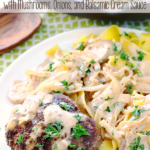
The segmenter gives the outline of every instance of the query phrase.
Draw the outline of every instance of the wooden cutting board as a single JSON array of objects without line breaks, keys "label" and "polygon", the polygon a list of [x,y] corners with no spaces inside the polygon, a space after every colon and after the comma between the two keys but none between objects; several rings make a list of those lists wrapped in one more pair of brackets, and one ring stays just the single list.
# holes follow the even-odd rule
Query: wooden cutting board
[{"label": "wooden cutting board", "polygon": [[42,21],[42,20],[38,14],[34,13],[29,14],[13,13],[2,13],[4,14],[0,14],[0,54],[2,54],[13,49],[15,47],[26,41],[28,39],[34,34],[41,25]]}]

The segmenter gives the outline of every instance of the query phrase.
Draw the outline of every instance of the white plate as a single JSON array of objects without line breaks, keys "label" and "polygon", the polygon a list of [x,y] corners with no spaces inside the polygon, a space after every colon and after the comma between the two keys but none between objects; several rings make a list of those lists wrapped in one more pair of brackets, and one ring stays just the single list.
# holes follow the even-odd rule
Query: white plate
[{"label": "white plate", "polygon": [[[5,124],[6,124],[9,117],[10,113],[11,110],[14,105],[8,100],[7,95],[9,89],[13,86],[13,82],[16,80],[21,80],[25,77],[24,70],[29,69],[33,69],[41,63],[46,59],[45,53],[44,52],[52,47],[53,45],[58,44],[63,49],[67,50],[71,50],[72,48],[72,43],[78,40],[83,35],[87,36],[91,33],[96,34],[96,35],[101,33],[101,32],[107,28],[108,27],[98,27],[94,28],[87,28],[75,30],[68,32],[63,33],[47,39],[40,43],[36,45],[27,51],[16,60],[15,60],[3,74],[0,78],[0,129],[1,127],[0,136],[0,150],[10,150],[10,149],[7,145],[5,139]],[[135,32],[139,37],[142,32],[137,30],[124,28],[119,28],[123,31],[128,32]]]}]

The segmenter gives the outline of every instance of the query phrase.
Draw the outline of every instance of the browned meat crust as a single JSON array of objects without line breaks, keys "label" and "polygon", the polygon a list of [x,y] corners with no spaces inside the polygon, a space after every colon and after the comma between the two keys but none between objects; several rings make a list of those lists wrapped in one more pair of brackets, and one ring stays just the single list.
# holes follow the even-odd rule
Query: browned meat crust
[{"label": "browned meat crust", "polygon": [[[46,127],[43,123],[44,120],[43,111],[46,107],[54,103],[58,105],[60,105],[60,102],[64,102],[68,104],[69,105],[73,106],[73,109],[70,109],[69,112],[74,113],[80,112],[74,102],[72,101],[67,97],[63,95],[59,94],[55,94],[52,99],[52,103],[47,104],[40,107],[36,116],[34,119],[34,125],[32,121],[28,122],[23,126],[17,125],[14,130],[7,132],[6,133],[6,137],[7,143],[10,147],[14,147],[14,150],[27,150],[27,146],[26,143],[25,143],[30,136],[31,131],[32,132],[31,128],[32,128],[38,124],[42,124],[43,129],[47,128]],[[86,150],[98,150],[100,145],[100,136],[96,128],[94,121],[89,117],[87,117],[86,121],[79,122],[78,124],[82,125],[83,127],[83,128],[87,129],[87,130],[90,135],[91,136],[82,136],[78,139],[75,138],[71,136],[71,142],[76,144],[78,148],[79,147],[83,147]],[[39,138],[38,136],[36,143],[43,144],[44,144],[43,150],[53,150],[52,145],[54,141],[55,140],[50,141],[49,139],[45,139],[44,136],[47,134],[43,133]],[[19,135],[24,135],[23,141],[19,144],[15,143],[15,141],[17,141]],[[34,146],[33,150],[39,150],[39,148]],[[68,150],[75,150],[75,148],[69,148],[68,146]],[[30,144],[34,143],[34,141],[31,141]],[[65,137],[61,137],[62,139]],[[59,150],[59,148],[57,149]],[[62,127],[63,129],[63,126]]]}]

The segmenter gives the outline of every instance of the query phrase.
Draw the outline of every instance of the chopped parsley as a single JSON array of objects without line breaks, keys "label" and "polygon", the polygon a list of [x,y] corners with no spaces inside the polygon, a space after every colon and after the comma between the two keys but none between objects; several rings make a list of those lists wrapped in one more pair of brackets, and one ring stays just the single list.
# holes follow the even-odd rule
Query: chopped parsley
[{"label": "chopped parsley", "polygon": [[136,140],[136,137],[132,143],[131,142],[129,146],[131,150],[138,150],[139,149],[144,150],[144,144],[141,144],[140,146],[141,137],[139,136]]},{"label": "chopped parsley", "polygon": [[132,111],[132,116],[137,119],[138,118],[141,116],[142,116],[143,112],[147,110],[142,107],[141,109],[138,109],[138,105],[136,105],[133,112]]},{"label": "chopped parsley", "polygon": [[83,121],[82,117],[77,113],[76,112],[74,117],[80,122],[81,121]]},{"label": "chopped parsley", "polygon": [[42,144],[37,143],[36,146],[37,147],[42,147],[43,149],[44,145],[45,144],[40,145]]},{"label": "chopped parsley", "polygon": [[129,34],[125,32],[124,33],[125,36],[129,36]]},{"label": "chopped parsley", "polygon": [[98,81],[102,84],[104,83],[102,80]]},{"label": "chopped parsley", "polygon": [[30,129],[32,132],[33,128],[33,127],[31,127]]},{"label": "chopped parsley", "polygon": [[65,64],[65,59],[67,55],[64,56],[64,54],[62,59],[60,59],[61,63]]},{"label": "chopped parsley", "polygon": [[19,109],[15,110],[15,113],[18,113],[19,110],[17,110]]},{"label": "chopped parsley", "polygon": [[143,41],[141,44],[143,45],[146,41]]},{"label": "chopped parsley", "polygon": [[15,141],[15,145],[16,143],[20,145],[22,143],[24,136],[25,135],[19,135],[18,137],[18,141]]},{"label": "chopped parsley", "polygon": [[143,136],[145,133],[144,131],[140,131],[140,132]]},{"label": "chopped parsley", "polygon": [[68,91],[69,89],[69,85],[67,81],[65,80],[59,82],[62,83]]},{"label": "chopped parsley", "polygon": [[39,100],[39,106],[43,106],[43,104],[41,100]]},{"label": "chopped parsley", "polygon": [[95,71],[95,72],[99,71],[99,69],[98,67]]},{"label": "chopped parsley", "polygon": [[55,120],[54,125],[57,129],[57,130],[52,126],[48,125],[46,129],[45,127],[45,131],[46,135],[44,137],[45,139],[50,138],[50,140],[54,139],[52,138],[58,136],[59,135],[60,137],[61,127],[61,123],[56,121]]},{"label": "chopped parsley", "polygon": [[125,86],[130,94],[131,96],[132,93],[131,88],[132,90],[133,84],[131,83]]},{"label": "chopped parsley", "polygon": [[60,94],[62,93],[59,91],[55,91],[55,90],[52,92]]},{"label": "chopped parsley", "polygon": [[105,127],[101,127],[105,130],[107,129]]},{"label": "chopped parsley", "polygon": [[131,70],[133,70],[137,73],[139,77],[141,76],[141,72],[137,67],[139,66],[133,66],[133,64],[129,62],[129,67],[130,65]]},{"label": "chopped parsley", "polygon": [[53,66],[54,62],[50,62],[49,66],[50,72],[51,72],[55,71],[52,69],[52,64]]},{"label": "chopped parsley", "polygon": [[121,34],[117,35],[120,37],[123,35]]},{"label": "chopped parsley", "polygon": [[133,56],[132,58],[135,62],[137,60],[136,57]]},{"label": "chopped parsley", "polygon": [[85,71],[86,74],[90,73],[91,71],[89,67],[87,67],[87,69]]},{"label": "chopped parsley", "polygon": [[74,143],[72,143],[68,145],[70,146],[68,147],[72,148],[76,148],[76,144]]},{"label": "chopped parsley", "polygon": [[118,54],[120,54],[120,58],[123,60],[129,61],[129,56],[122,50],[120,50]]},{"label": "chopped parsley", "polygon": [[114,64],[116,64],[118,60],[118,57],[117,59],[115,54],[114,57]]},{"label": "chopped parsley", "polygon": [[48,78],[44,77],[42,80],[42,82],[46,80]]},{"label": "chopped parsley", "polygon": [[112,136],[114,136],[114,128],[112,131]]},{"label": "chopped parsley", "polygon": [[98,107],[99,106],[95,106],[93,107],[97,109]]},{"label": "chopped parsley", "polygon": [[81,65],[80,67],[79,65],[78,70],[83,71],[81,69]]},{"label": "chopped parsley", "polygon": [[58,145],[56,143],[54,146],[54,150],[58,150]]},{"label": "chopped parsley", "polygon": [[93,58],[90,62],[90,63],[95,64],[96,62]]},{"label": "chopped parsley", "polygon": [[83,128],[84,127],[78,124],[77,125],[73,127],[73,129],[72,136],[78,139],[83,135],[85,135],[90,136],[90,135],[87,131],[87,130]]},{"label": "chopped parsley", "polygon": [[110,107],[108,105],[106,111],[111,112]]},{"label": "chopped parsley", "polygon": [[60,134],[61,130],[62,123],[57,121],[54,121],[54,125],[57,129]]},{"label": "chopped parsley", "polygon": [[149,136],[150,135],[150,131],[149,131],[145,134]]},{"label": "chopped parsley", "polygon": [[14,147],[12,147],[11,150],[14,150]]},{"label": "chopped parsley", "polygon": [[119,102],[116,102],[114,105],[114,107],[119,106]]},{"label": "chopped parsley", "polygon": [[144,55],[147,55],[141,51],[136,50],[136,51],[139,55],[137,58],[138,61],[142,61],[144,57]]},{"label": "chopped parsley", "polygon": [[102,61],[106,61],[106,59],[102,59]]},{"label": "chopped parsley", "polygon": [[116,44],[113,43],[113,50],[116,51],[117,51],[117,47]]},{"label": "chopped parsley", "polygon": [[75,150],[86,150],[82,147],[80,147]]},{"label": "chopped parsley", "polygon": [[107,99],[103,99],[106,101],[113,99],[114,98],[110,98],[109,95]]},{"label": "chopped parsley", "polygon": [[60,102],[61,108],[65,109],[66,111],[70,111],[68,110],[75,108],[73,106],[69,105],[68,104],[64,102]]},{"label": "chopped parsley", "polygon": [[129,33],[124,32],[124,35],[129,37],[130,39],[131,37],[131,35],[127,34]]},{"label": "chopped parsley", "polygon": [[84,47],[83,43],[84,45],[84,42],[81,43],[79,43],[76,48],[76,50],[80,50],[83,51]]}]

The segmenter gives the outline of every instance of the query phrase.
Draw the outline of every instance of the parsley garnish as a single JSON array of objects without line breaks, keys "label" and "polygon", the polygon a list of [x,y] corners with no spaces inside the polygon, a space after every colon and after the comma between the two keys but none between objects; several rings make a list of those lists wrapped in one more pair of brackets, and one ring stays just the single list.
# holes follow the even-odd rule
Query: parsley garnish
[{"label": "parsley garnish", "polygon": [[120,54],[120,58],[123,60],[129,61],[129,56],[122,50],[120,50],[118,54]]},{"label": "parsley garnish", "polygon": [[136,51],[139,55],[137,58],[138,61],[142,61],[144,57],[145,54],[146,56],[146,54],[140,51],[136,50]]},{"label": "parsley garnish", "polygon": [[95,106],[93,107],[97,109],[98,107],[99,106]]},{"label": "parsley garnish", "polygon": [[80,147],[75,150],[86,150],[82,147]]},{"label": "parsley garnish", "polygon": [[106,111],[111,112],[110,107],[108,105]]},{"label": "parsley garnish", "polygon": [[125,86],[129,92],[131,96],[132,93],[131,88],[132,90],[133,84],[131,83]]},{"label": "parsley garnish", "polygon": [[45,127],[45,131],[46,135],[44,137],[45,139],[50,138],[50,140],[54,139],[52,138],[59,135],[60,137],[61,127],[61,123],[56,121],[55,120],[54,125],[57,129],[57,130],[53,128],[55,127],[48,125],[46,129]]},{"label": "parsley garnish", "polygon": [[116,51],[117,51],[117,47],[116,44],[113,43],[113,50]]},{"label": "parsley garnish", "polygon": [[11,150],[14,150],[14,147],[12,147]]},{"label": "parsley garnish", "polygon": [[68,147],[72,148],[76,148],[76,144],[74,143],[72,143],[68,145],[70,146]]},{"label": "parsley garnish", "polygon": [[135,61],[136,61],[136,59],[133,55],[132,59]]},{"label": "parsley garnish", "polygon": [[114,98],[110,98],[109,95],[107,99],[103,99],[106,101],[113,99]]},{"label": "parsley garnish", "polygon": [[41,100],[39,100],[39,106],[43,106],[43,104]]},{"label": "parsley garnish", "polygon": [[149,136],[150,135],[150,131],[149,131],[145,134]]},{"label": "parsley garnish", "polygon": [[87,132],[88,131],[81,126],[82,125],[77,124],[77,125],[73,127],[73,131],[72,136],[78,139],[83,135],[85,135],[89,136],[91,135]]},{"label": "parsley garnish", "polygon": [[131,150],[138,150],[139,149],[144,150],[144,144],[141,144],[140,146],[141,137],[138,137],[136,140],[136,137],[132,143],[131,142],[129,146]]},{"label": "parsley garnish", "polygon": [[142,107],[141,109],[138,109],[138,105],[136,105],[134,111],[132,112],[132,116],[134,116],[134,118],[138,118],[142,115],[144,111],[145,111],[147,110]]},{"label": "parsley garnish", "polygon": [[99,69],[98,67],[95,71],[95,72],[99,71]]},{"label": "parsley garnish", "polygon": [[143,136],[145,133],[144,131],[140,131],[140,132]]},{"label": "parsley garnish", "polygon": [[94,59],[93,58],[90,62],[90,63],[95,64],[96,63]]},{"label": "parsley garnish", "polygon": [[98,81],[102,84],[104,83],[102,80]]},{"label": "parsley garnish", "polygon": [[32,132],[33,128],[33,127],[31,127],[30,129]]},{"label": "parsley garnish", "polygon": [[129,67],[130,65],[131,70],[133,70],[137,73],[139,77],[141,76],[141,72],[137,67],[139,66],[133,66],[133,64],[129,62]]},{"label": "parsley garnish", "polygon": [[83,51],[84,47],[83,43],[84,45],[84,42],[81,43],[79,43],[76,48],[76,50],[80,50]]},{"label": "parsley garnish", "polygon": [[124,31],[124,35],[129,36],[129,34],[125,32]]},{"label": "parsley garnish", "polygon": [[55,91],[55,90],[52,92],[61,94],[61,92],[59,91]]},{"label": "parsley garnish", "polygon": [[44,145],[45,144],[40,145],[42,144],[37,143],[36,146],[37,147],[42,147],[43,149]]},{"label": "parsley garnish", "polygon": [[106,61],[106,59],[102,59],[102,61]]},{"label": "parsley garnish", "polygon": [[68,111],[71,109],[73,109],[73,106],[69,105],[68,104],[64,102],[60,102],[61,106],[61,108],[62,108]]},{"label": "parsley garnish", "polygon": [[42,80],[42,82],[46,80],[48,78],[44,77]]},{"label": "parsley garnish", "polygon": [[86,74],[90,73],[91,71],[89,67],[87,67],[87,69],[85,71]]},{"label": "parsley garnish", "polygon": [[15,145],[16,143],[20,145],[23,140],[24,136],[25,135],[19,135],[18,140],[19,141],[15,141]]},{"label": "parsley garnish", "polygon": [[143,41],[141,44],[143,45],[146,41]]},{"label": "parsley garnish", "polygon": [[114,136],[114,128],[112,131],[112,135]]},{"label": "parsley garnish", "polygon": [[118,57],[117,59],[115,54],[114,57],[114,64],[116,64],[118,60]]},{"label": "parsley garnish", "polygon": [[69,85],[67,81],[64,80],[59,82],[62,83],[68,91],[69,89]]},{"label": "parsley garnish", "polygon": [[54,124],[60,134],[61,131],[61,127],[62,123],[57,121],[54,121]]},{"label": "parsley garnish", "polygon": [[56,143],[54,146],[54,150],[58,150],[58,145]]},{"label": "parsley garnish", "polygon": [[50,62],[49,66],[50,72],[51,72],[55,71],[52,69],[52,64],[53,66],[54,62]]},{"label": "parsley garnish", "polygon": [[15,110],[15,113],[18,113],[19,110],[17,110],[19,109]]},{"label": "parsley garnish", "polygon": [[83,121],[82,117],[77,113],[76,112],[74,117],[79,121]]},{"label": "parsley garnish", "polygon": [[61,63],[65,64],[65,58],[67,55],[64,56],[63,54],[63,58],[59,61],[61,61]]},{"label": "parsley garnish", "polygon": [[123,35],[121,34],[117,35],[120,37]]}]

